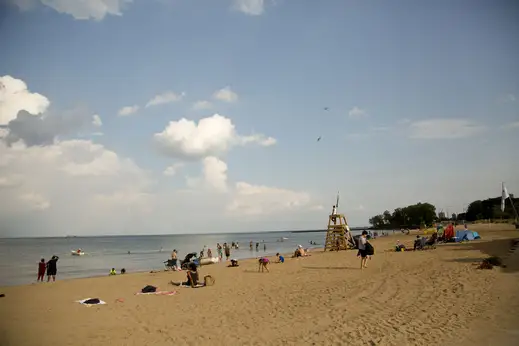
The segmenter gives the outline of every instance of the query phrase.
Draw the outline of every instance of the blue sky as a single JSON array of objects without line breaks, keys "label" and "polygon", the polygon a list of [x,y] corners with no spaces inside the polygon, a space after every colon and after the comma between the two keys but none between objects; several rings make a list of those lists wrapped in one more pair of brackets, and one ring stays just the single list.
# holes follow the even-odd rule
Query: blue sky
[{"label": "blue sky", "polygon": [[[113,7],[97,7],[106,0],[85,2],[56,0],[10,0],[2,9],[0,40],[4,47],[0,64],[0,76],[9,76],[26,84],[25,94],[41,93],[51,104],[38,112],[28,109],[28,101],[14,104],[12,93],[0,99],[0,111],[4,111],[4,134],[20,138],[16,145],[6,146],[1,151],[14,157],[12,163],[0,167],[0,183],[15,203],[4,209],[10,225],[0,231],[6,234],[103,234],[211,232],[323,227],[337,191],[341,190],[341,209],[354,225],[366,225],[371,215],[419,201],[429,201],[450,212],[461,212],[465,204],[475,199],[499,195],[501,181],[505,181],[511,193],[519,190],[517,153],[519,122],[519,6],[513,1],[365,1],[157,0],[111,1]],[[28,146],[28,125],[19,118],[25,135],[19,135],[7,120],[12,120],[15,108],[38,118],[55,118],[52,141]],[[159,145],[155,134],[163,132],[170,122],[184,118],[195,122],[220,114],[211,127],[225,126],[223,118],[234,123],[236,134],[213,130],[211,134],[170,132]],[[75,120],[74,126],[61,124],[69,109],[79,109],[70,117],[100,116],[102,127]],[[147,101],[166,92],[175,93],[177,100],[147,107]],[[185,229],[191,214],[202,208],[208,217]],[[64,169],[69,159],[81,164],[81,174]],[[138,111],[125,117],[117,114],[123,107],[138,105]],[[197,100],[211,102],[211,109],[196,110],[192,107]],[[194,155],[187,147],[203,143],[205,149]],[[213,98],[220,89],[232,92],[233,97]],[[173,176],[162,173],[171,164],[178,169]],[[64,153],[76,139],[78,152]],[[35,174],[36,167],[45,167],[45,177]],[[48,152],[61,154],[45,161]]]}]

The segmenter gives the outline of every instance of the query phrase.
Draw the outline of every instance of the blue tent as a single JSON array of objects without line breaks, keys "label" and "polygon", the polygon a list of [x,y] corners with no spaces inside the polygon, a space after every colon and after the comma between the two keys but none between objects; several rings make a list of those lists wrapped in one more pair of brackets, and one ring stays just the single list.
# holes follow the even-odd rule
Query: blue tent
[{"label": "blue tent", "polygon": [[474,235],[472,231],[464,230],[459,230],[461,231],[456,231],[456,242],[467,241],[471,241],[475,239]]}]

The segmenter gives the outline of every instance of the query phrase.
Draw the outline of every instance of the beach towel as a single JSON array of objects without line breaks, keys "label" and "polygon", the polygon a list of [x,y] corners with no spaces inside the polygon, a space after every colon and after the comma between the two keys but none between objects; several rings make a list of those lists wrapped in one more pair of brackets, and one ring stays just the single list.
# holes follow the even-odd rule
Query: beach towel
[{"label": "beach towel", "polygon": [[[107,303],[97,298],[88,298],[76,301],[81,304],[87,306],[100,305],[104,305]],[[90,303],[92,302],[97,302],[94,304]]]},{"label": "beach towel", "polygon": [[164,295],[171,296],[176,294],[178,292],[176,291],[156,291],[154,292],[138,292],[134,294],[137,295]]}]

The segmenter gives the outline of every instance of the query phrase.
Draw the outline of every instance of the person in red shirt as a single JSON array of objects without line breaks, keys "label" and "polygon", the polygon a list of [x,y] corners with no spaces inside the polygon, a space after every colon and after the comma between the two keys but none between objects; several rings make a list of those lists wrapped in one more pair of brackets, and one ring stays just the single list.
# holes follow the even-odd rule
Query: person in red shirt
[{"label": "person in red shirt", "polygon": [[43,281],[46,269],[46,264],[44,259],[42,258],[40,262],[39,261],[38,272],[38,276],[37,281],[40,281],[40,278],[43,283]]}]

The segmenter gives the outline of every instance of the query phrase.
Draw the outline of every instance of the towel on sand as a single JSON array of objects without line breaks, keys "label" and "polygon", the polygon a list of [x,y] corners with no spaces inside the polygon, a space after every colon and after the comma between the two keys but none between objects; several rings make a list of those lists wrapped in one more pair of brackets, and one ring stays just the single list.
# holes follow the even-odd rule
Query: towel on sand
[{"label": "towel on sand", "polygon": [[151,292],[145,293],[141,292],[137,292],[136,295],[164,295],[171,296],[176,294],[178,292],[176,291],[157,291],[155,292]]},{"label": "towel on sand", "polygon": [[84,305],[88,306],[99,305],[103,305],[107,303],[105,302],[101,300],[100,299],[98,304],[92,304],[84,303],[87,301],[93,298],[87,298],[85,299],[84,299],[76,301],[77,302]]}]

